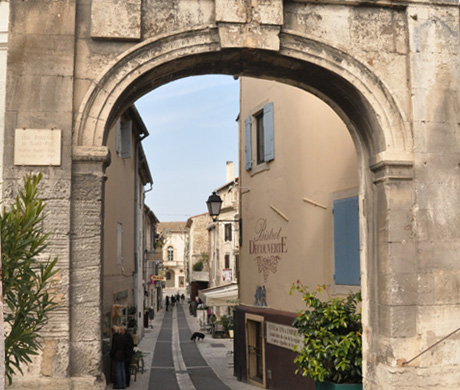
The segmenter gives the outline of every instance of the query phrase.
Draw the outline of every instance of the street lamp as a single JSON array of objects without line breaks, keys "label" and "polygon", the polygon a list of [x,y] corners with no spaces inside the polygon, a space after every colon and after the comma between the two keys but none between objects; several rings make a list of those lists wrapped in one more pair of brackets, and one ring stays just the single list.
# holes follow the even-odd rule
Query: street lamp
[{"label": "street lamp", "polygon": [[206,203],[207,205],[208,210],[209,214],[213,220],[215,223],[220,212],[221,210],[222,200],[219,195],[218,196],[216,192],[213,192],[209,197]]}]

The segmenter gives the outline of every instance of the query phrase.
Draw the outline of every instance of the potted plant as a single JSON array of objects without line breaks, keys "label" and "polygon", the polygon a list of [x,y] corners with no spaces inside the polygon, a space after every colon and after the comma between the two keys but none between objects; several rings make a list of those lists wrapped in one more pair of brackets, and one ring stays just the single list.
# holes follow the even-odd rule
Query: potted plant
[{"label": "potted plant", "polygon": [[233,321],[233,317],[227,316],[228,315],[223,315],[220,320],[220,322],[223,326],[227,337],[233,338],[233,328],[234,326]]},{"label": "potted plant", "polygon": [[[319,285],[315,291],[310,292],[307,287],[297,281],[291,288],[291,294],[296,291],[302,294],[303,300],[307,306],[306,310],[299,312],[293,324],[303,339],[303,345],[293,348],[297,355],[294,361],[298,368],[296,372],[315,381],[317,390],[355,390],[362,389],[362,332],[361,313],[357,306],[361,300],[361,292],[351,293],[345,297],[329,297],[325,285]],[[326,293],[328,299],[322,300],[317,295]]]}]

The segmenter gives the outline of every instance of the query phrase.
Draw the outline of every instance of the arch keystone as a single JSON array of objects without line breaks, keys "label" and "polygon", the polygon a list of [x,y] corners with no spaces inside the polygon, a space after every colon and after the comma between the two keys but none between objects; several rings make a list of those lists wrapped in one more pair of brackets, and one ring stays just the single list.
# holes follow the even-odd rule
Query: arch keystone
[{"label": "arch keystone", "polygon": [[216,0],[216,20],[219,30],[219,36],[222,48],[255,48],[268,50],[279,51],[280,47],[280,41],[279,36],[283,22],[283,4],[282,0],[261,1],[257,0],[244,1],[240,0]]}]

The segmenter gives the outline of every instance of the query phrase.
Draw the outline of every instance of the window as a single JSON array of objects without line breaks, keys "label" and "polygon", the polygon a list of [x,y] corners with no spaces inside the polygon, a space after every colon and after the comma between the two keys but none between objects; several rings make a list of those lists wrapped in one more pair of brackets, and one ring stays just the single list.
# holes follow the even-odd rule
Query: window
[{"label": "window", "polygon": [[359,210],[358,197],[353,197],[335,200],[333,209],[334,219],[334,242],[335,264],[335,272],[334,279],[336,285],[360,285],[360,264],[359,241]]},{"label": "window", "polygon": [[226,269],[230,269],[230,255],[228,254],[226,254],[224,258],[225,264],[224,268]]},{"label": "window", "polygon": [[123,238],[123,227],[121,223],[117,223],[117,264],[121,265],[122,264],[123,256],[123,248],[122,244]]},{"label": "window", "polygon": [[174,248],[171,246],[170,245],[167,249],[167,257],[168,261],[173,261],[174,259]]},{"label": "window", "polygon": [[228,224],[225,224],[225,241],[232,241],[232,226],[229,222]]},{"label": "window", "polygon": [[168,271],[166,273],[166,280],[171,280],[171,273],[172,272]]},{"label": "window", "polygon": [[126,121],[122,122],[119,118],[116,123],[116,151],[119,156],[123,159],[132,158],[132,121]]},{"label": "window", "polygon": [[263,121],[264,117],[263,113],[261,113],[255,117],[256,121],[256,148],[257,164],[261,164],[261,163],[265,162],[264,157],[265,157],[264,148],[264,123]]},{"label": "window", "polygon": [[272,102],[263,107],[262,111],[253,116],[250,116],[245,119],[245,145],[244,149],[245,157],[245,166],[246,170],[252,169],[252,143],[253,121],[254,123],[255,130],[256,150],[256,160],[257,164],[266,163],[274,160],[274,106]]}]

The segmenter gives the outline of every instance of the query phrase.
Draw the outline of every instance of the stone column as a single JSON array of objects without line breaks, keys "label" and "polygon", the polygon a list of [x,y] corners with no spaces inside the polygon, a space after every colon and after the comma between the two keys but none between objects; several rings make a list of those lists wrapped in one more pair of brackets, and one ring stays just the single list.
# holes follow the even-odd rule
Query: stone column
[{"label": "stone column", "polygon": [[363,287],[367,292],[365,307],[367,307],[364,334],[366,357],[364,371],[366,389],[396,389],[402,378],[392,375],[398,369],[397,360],[407,353],[407,344],[411,345],[416,335],[416,299],[417,291],[415,267],[416,258],[415,189],[413,178],[413,162],[400,160],[402,161],[379,161],[371,166],[374,176],[374,194],[373,205],[375,220],[369,224],[374,230],[371,234],[374,245],[369,250],[366,279],[367,283]]},{"label": "stone column", "polygon": [[76,388],[91,389],[105,388],[105,382],[102,374],[101,360],[102,286],[103,232],[103,203],[104,195],[105,167],[109,160],[109,152],[107,147],[74,147],[73,151],[71,228],[70,305],[71,330],[70,339],[70,354],[71,358],[70,375]]}]

